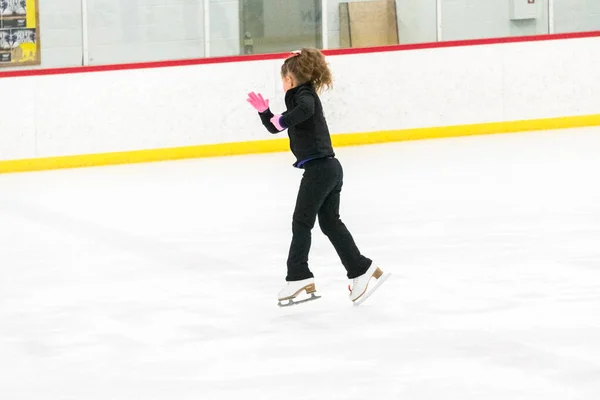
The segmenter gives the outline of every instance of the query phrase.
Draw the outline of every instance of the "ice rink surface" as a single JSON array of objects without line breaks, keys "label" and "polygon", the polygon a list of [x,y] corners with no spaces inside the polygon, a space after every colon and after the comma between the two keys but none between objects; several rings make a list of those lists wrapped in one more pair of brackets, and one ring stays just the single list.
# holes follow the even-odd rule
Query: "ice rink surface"
[{"label": "ice rink surface", "polygon": [[341,214],[363,253],[394,275],[360,307],[350,305],[344,269],[326,238],[315,225],[310,262],[322,299],[287,309],[277,308],[276,297],[284,282],[286,257],[291,236],[291,216],[302,171],[293,168],[291,153],[259,155],[9,175],[0,175],[0,400],[185,400],[258,399],[553,400],[596,400],[600,398],[600,129],[580,129],[401,143],[336,149],[345,171]]}]

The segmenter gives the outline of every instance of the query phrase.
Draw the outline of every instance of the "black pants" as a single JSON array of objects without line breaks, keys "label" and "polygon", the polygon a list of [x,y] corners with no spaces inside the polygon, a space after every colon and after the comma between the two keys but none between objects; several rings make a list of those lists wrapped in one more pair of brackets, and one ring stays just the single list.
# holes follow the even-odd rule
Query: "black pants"
[{"label": "black pants", "polygon": [[347,272],[347,278],[352,279],[365,273],[371,265],[372,261],[361,254],[354,241],[352,236],[339,216],[340,197],[343,181],[343,170],[339,161],[335,157],[310,161],[305,165],[305,169],[298,193],[292,224],[292,231],[293,235],[287,263],[288,270],[286,280],[293,281],[314,277],[308,266],[308,256],[311,244],[311,232],[318,217],[320,227],[322,231],[330,240]]}]

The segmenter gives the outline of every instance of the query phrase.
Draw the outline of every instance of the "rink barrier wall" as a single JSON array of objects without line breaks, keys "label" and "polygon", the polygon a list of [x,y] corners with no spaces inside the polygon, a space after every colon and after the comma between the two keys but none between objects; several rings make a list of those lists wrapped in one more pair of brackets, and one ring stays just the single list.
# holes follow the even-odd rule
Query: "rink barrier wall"
[{"label": "rink barrier wall", "polygon": [[[0,91],[9,91],[18,107],[10,108],[11,118],[0,118],[0,173],[111,165],[205,157],[289,151],[288,139],[269,135],[245,100],[246,92],[259,89],[270,99],[275,113],[285,107],[278,73],[284,54],[264,55],[45,70],[25,70],[0,72]],[[402,45],[377,48],[326,50],[336,78],[336,90],[322,95],[335,147],[401,141],[593,126],[600,126],[600,70],[596,66],[600,64],[600,32],[581,33]]]},{"label": "rink barrier wall", "polygon": [[[276,139],[245,142],[239,142],[169,148],[95,154],[0,161],[0,173],[9,173],[117,165],[180,160],[196,158],[268,153],[289,151],[288,139]],[[475,124],[445,127],[436,127],[349,134],[333,134],[332,139],[334,147],[352,146],[405,141],[450,138],[477,135],[499,134],[596,126],[600,126],[600,114],[591,115],[553,118],[521,121]]]},{"label": "rink barrier wall", "polygon": [[[23,77],[72,74],[115,71],[133,70],[215,64],[269,60],[280,60],[290,53],[269,53],[267,54],[258,54],[234,56],[223,56],[192,59],[116,64],[108,64],[104,65],[30,69],[20,69],[4,71],[0,70],[0,78]],[[431,49],[442,48],[530,42],[538,42],[571,39],[576,39],[600,37],[600,31],[588,31],[586,32],[575,32],[518,36],[491,38],[455,40],[381,46],[354,48],[329,49],[322,52],[327,56],[348,55]]]}]

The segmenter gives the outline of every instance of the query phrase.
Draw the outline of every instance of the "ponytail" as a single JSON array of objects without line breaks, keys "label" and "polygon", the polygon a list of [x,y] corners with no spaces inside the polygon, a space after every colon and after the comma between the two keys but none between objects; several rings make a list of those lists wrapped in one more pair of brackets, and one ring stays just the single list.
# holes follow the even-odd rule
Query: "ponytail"
[{"label": "ponytail", "polygon": [[318,93],[333,86],[332,75],[324,56],[318,49],[312,48],[303,48],[300,53],[297,53],[285,60],[281,70],[282,77],[291,73],[300,84],[310,82]]}]

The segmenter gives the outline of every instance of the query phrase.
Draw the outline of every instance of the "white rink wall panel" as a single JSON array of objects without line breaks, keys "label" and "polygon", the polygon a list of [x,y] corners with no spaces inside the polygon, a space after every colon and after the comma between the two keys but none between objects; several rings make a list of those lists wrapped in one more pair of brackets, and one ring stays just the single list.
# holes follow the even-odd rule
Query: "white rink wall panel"
[{"label": "white rink wall panel", "polygon": [[[39,156],[71,155],[219,143],[228,141],[262,139],[260,130],[250,130],[245,90],[254,87],[265,87],[269,81],[273,90],[273,73],[268,62],[255,62],[240,64],[221,64],[141,70],[118,71],[48,77],[38,77],[37,101],[40,105],[38,139]],[[243,85],[236,84],[236,89],[227,88],[238,74],[243,77]],[[61,96],[53,95],[62,89]]]},{"label": "white rink wall panel", "polygon": [[[9,79],[0,79],[0,89],[3,99],[0,103],[0,160],[36,157],[36,139],[35,135],[36,127],[36,106],[33,95],[35,82],[32,80],[20,81]],[[4,95],[10,93],[9,97]]]},{"label": "white rink wall panel", "polygon": [[[247,92],[259,91],[269,98],[274,112],[284,111],[284,104],[279,71],[282,60],[264,60],[163,68],[10,78],[0,78],[0,92],[14,92],[18,107],[2,106],[0,122],[0,160],[100,153],[247,141],[285,137],[285,133],[273,136],[265,130],[255,112],[246,101]],[[326,115],[332,133],[354,133],[593,114],[600,110],[600,54],[600,38],[575,39],[457,47],[336,56],[328,57],[335,77],[334,90],[323,95]]]},{"label": "white rink wall panel", "polygon": [[496,56],[498,47],[459,47],[333,57],[329,59],[336,78],[334,90],[325,99],[332,132],[351,133],[375,131],[500,121],[502,117],[502,66]]},{"label": "white rink wall panel", "polygon": [[600,38],[587,38],[541,42],[526,42],[497,47],[503,51],[500,56],[503,61],[504,85],[504,120],[510,120],[544,118],[571,115],[595,114],[600,113]]}]

